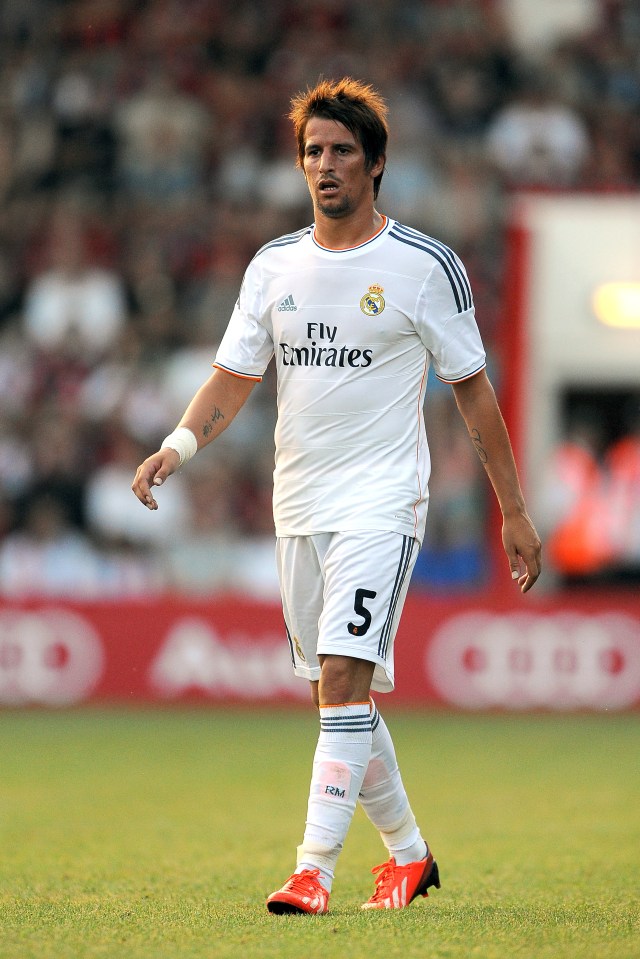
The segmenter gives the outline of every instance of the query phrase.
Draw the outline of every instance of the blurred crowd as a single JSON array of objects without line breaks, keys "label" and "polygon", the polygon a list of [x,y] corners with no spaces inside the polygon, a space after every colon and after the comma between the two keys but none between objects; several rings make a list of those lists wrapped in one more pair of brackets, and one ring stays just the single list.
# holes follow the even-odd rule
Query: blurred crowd
[{"label": "blurred crowd", "polygon": [[640,391],[626,395],[612,391],[568,404],[564,435],[552,452],[542,485],[539,512],[544,519],[548,557],[559,580],[564,586],[605,585],[632,585],[637,588],[640,583]]},{"label": "blurred crowd", "polygon": [[[560,38],[534,55],[520,50],[492,0],[268,0],[9,0],[0,4],[0,593],[10,595],[138,596],[173,590],[202,594],[229,588],[264,597],[276,594],[270,497],[276,393],[272,369],[229,431],[159,492],[160,513],[145,512],[129,490],[135,467],[175,425],[196,388],[207,377],[248,261],[264,241],[309,223],[311,211],[287,115],[290,96],[323,76],[353,75],[377,85],[390,103],[391,143],[378,208],[449,243],[467,264],[494,382],[501,385],[495,346],[500,332],[505,206],[512,189],[623,191],[640,187],[640,10],[632,0],[602,0],[598,25],[587,32]],[[448,390],[434,382],[426,404],[434,466],[428,535],[415,575],[417,587],[479,584],[485,574],[487,487]]]}]

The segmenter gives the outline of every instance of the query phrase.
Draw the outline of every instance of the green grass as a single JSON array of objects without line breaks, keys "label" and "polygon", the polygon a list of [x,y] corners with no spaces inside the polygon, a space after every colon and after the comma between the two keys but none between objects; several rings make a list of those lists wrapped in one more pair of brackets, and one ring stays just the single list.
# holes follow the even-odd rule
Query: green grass
[{"label": "green grass", "polygon": [[286,959],[427,957],[431,959],[582,959],[638,959],[640,955],[640,716],[457,716],[422,713],[388,713],[409,795],[441,867],[443,888],[401,912],[361,913],[359,905],[373,890],[371,867],[386,858],[378,837],[359,809],[340,860],[329,916],[273,917],[266,912],[263,899],[291,873],[304,822],[308,780],[317,727],[313,712],[103,711],[5,713],[0,716],[0,958],[5,959],[195,959],[236,957]]}]

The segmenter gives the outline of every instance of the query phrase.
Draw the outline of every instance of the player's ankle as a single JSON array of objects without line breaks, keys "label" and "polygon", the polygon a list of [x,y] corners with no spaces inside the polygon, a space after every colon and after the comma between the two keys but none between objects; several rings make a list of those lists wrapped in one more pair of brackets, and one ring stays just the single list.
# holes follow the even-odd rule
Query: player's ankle
[{"label": "player's ankle", "polygon": [[397,865],[401,866],[424,859],[428,856],[429,852],[427,843],[421,838],[406,849],[391,851],[391,854],[395,860]]}]

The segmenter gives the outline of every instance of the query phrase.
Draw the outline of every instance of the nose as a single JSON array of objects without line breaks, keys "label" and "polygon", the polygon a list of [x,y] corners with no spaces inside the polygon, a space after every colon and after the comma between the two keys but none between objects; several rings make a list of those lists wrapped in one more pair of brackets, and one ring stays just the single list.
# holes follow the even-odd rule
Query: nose
[{"label": "nose", "polygon": [[319,161],[318,168],[319,172],[324,173],[328,172],[333,169],[332,156],[331,151],[327,150],[323,150],[320,156]]}]

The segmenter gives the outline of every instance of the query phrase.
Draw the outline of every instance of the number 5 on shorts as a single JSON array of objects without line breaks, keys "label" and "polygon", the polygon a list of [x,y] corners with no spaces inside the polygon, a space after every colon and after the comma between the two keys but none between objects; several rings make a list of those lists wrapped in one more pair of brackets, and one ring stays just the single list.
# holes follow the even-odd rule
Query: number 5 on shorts
[{"label": "number 5 on shorts", "polygon": [[368,599],[373,599],[378,594],[374,591],[363,589],[357,589],[355,593],[354,610],[357,615],[363,617],[363,622],[359,625],[349,622],[347,626],[349,633],[352,635],[362,636],[366,634],[371,624],[372,619],[372,615],[368,608],[364,605],[363,600]]}]

